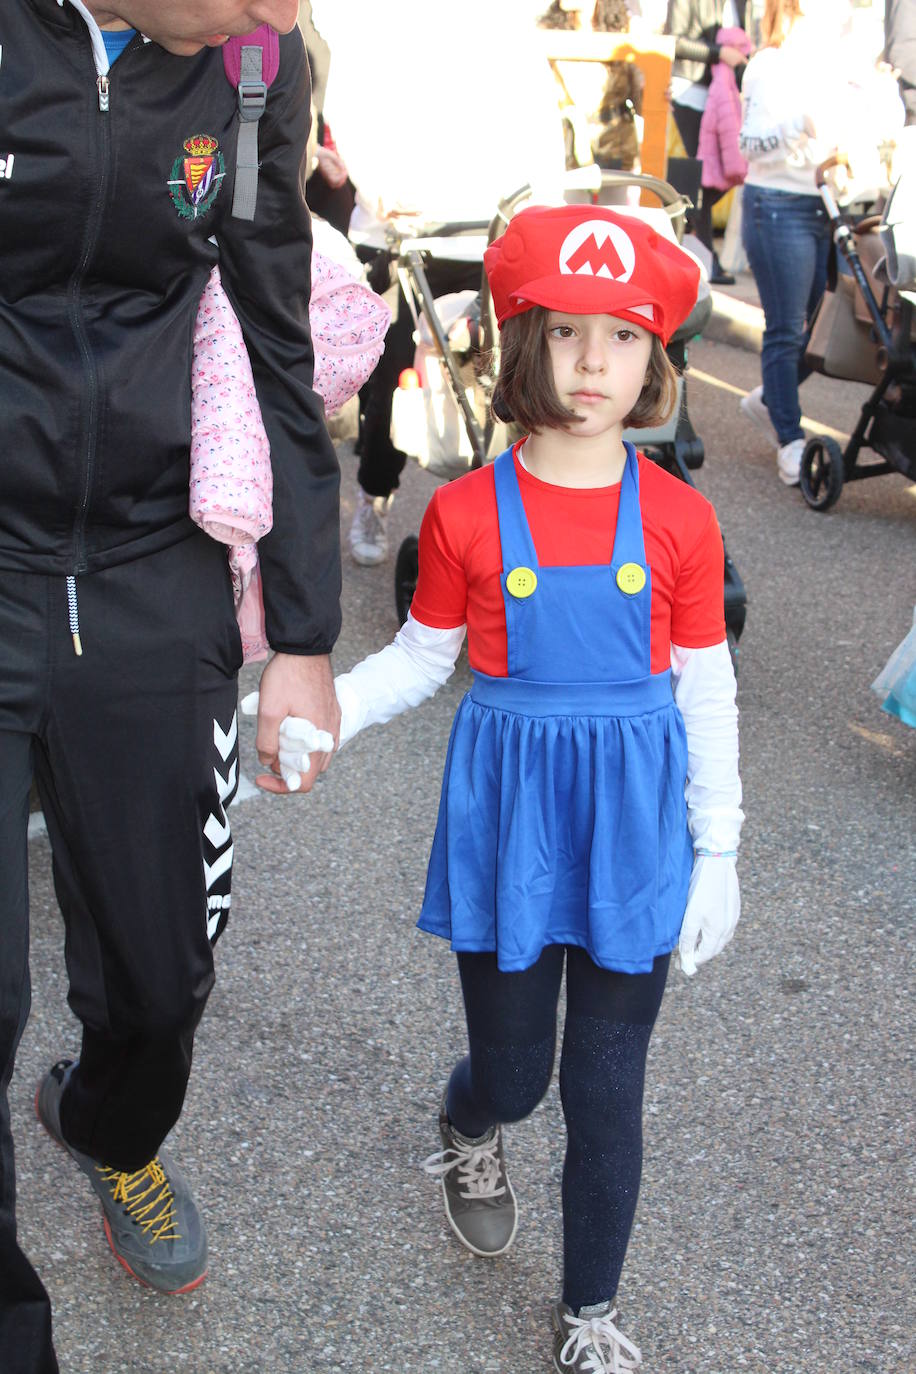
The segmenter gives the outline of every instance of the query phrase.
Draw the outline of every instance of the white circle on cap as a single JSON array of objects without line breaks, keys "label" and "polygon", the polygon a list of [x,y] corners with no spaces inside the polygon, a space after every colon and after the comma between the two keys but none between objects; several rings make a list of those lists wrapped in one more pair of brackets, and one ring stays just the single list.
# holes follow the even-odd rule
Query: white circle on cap
[{"label": "white circle on cap", "polygon": [[595,219],[578,224],[564,239],[559,256],[559,269],[561,274],[597,276],[622,282],[629,281],[635,268],[636,254],[633,242],[623,228],[607,220]]}]

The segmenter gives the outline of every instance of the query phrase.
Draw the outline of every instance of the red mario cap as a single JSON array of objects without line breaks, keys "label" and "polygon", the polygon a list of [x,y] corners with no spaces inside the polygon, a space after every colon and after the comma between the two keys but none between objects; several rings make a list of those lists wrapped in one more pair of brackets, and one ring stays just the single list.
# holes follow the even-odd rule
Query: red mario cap
[{"label": "red mario cap", "polygon": [[630,320],[659,335],[665,344],[696,303],[700,272],[697,263],[675,243],[662,236],[644,220],[600,206],[568,205],[556,207],[527,206],[512,218],[504,234],[488,247],[483,257],[499,325],[536,305],[578,314],[607,313]]}]

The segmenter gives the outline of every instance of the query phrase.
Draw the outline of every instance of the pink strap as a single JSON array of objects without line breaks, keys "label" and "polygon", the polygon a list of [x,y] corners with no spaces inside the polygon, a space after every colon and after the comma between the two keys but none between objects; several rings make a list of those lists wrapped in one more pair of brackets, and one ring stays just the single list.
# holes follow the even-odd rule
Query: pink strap
[{"label": "pink strap", "polygon": [[237,89],[241,74],[241,51],[244,46],[260,46],[263,52],[262,65],[262,79],[268,88],[277,76],[279,68],[279,36],[269,25],[263,24],[246,36],[232,36],[223,46],[222,52],[226,74],[231,85]]}]

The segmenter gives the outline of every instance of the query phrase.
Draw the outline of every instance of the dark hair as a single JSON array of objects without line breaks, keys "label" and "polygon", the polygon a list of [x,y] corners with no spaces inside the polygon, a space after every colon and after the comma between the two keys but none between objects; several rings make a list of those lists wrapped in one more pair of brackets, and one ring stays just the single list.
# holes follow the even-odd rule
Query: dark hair
[{"label": "dark hair", "polygon": [[[549,428],[564,428],[577,422],[577,416],[561,404],[555,389],[548,345],[547,321],[549,313],[545,307],[535,306],[505,321],[501,329],[499,368],[490,405],[496,418],[505,422],[514,421],[528,433]],[[652,428],[665,422],[673,409],[677,395],[677,371],[671,362],[659,337],[653,333],[645,384],[631,412],[623,421],[626,428]]]}]

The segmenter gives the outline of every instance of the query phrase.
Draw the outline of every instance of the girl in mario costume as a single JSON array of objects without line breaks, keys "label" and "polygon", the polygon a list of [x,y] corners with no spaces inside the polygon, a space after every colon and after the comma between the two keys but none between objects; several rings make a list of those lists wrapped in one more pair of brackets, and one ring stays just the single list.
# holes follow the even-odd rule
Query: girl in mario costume
[{"label": "girl in mario costume", "polygon": [[[641,1354],[618,1325],[616,1294],[637,1200],[642,1154],[641,1116],[646,1052],[675,947],[688,975],[730,940],[740,912],[735,856],[741,824],[735,684],[723,619],[723,547],[714,511],[704,496],[643,458],[621,437],[624,427],[657,425],[673,406],[676,380],[663,346],[695,302],[699,271],[690,256],[635,217],[591,205],[523,209],[485,255],[501,335],[501,361],[494,405],[528,434],[490,464],[436,490],[421,528],[419,578],[408,622],[391,645],[335,680],[343,717],[340,742],[430,696],[450,675],[466,632],[473,680],[454,721],[419,927],[449,939],[459,961],[470,1049],[451,1073],[438,1117],[442,1148],[424,1166],[442,1181],[447,1218],[459,1241],[479,1256],[504,1254],[517,1232],[516,1200],[504,1161],[501,1125],[530,1115],[548,1088],[554,1065],[558,998],[565,961],[568,1000],[559,1081],[568,1139],[563,1175],[564,1287],[553,1313],[553,1365],[560,1374],[633,1370]],[[280,739],[285,769],[308,768],[309,723],[288,720]]]}]

